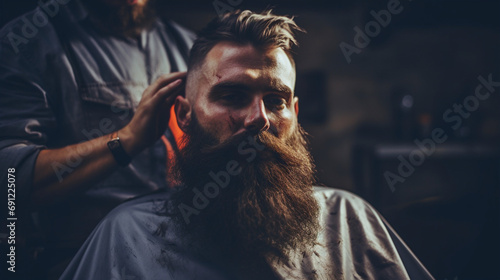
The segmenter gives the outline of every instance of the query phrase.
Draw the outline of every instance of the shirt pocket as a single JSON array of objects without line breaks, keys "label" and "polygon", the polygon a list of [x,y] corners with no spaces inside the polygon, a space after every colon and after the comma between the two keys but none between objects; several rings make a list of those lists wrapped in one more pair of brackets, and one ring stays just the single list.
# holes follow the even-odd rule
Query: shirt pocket
[{"label": "shirt pocket", "polygon": [[108,83],[104,84],[88,84],[80,87],[80,93],[82,100],[82,105],[84,125],[87,130],[92,132],[88,138],[94,138],[99,136],[108,134],[121,128],[128,124],[132,118],[139,101],[137,96],[141,95],[144,87],[136,84],[116,83]]}]

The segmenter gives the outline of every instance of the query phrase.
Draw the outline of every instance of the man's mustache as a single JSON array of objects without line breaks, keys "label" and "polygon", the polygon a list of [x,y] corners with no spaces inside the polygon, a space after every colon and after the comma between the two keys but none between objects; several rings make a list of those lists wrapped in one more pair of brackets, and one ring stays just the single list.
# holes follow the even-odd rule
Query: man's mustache
[{"label": "man's mustache", "polygon": [[[200,149],[200,153],[203,155],[219,155],[227,157],[231,157],[237,160],[242,158],[243,154],[247,154],[246,159],[248,163],[265,161],[275,161],[275,163],[281,163],[293,166],[298,166],[303,163],[303,157],[299,156],[296,150],[296,145],[293,145],[293,139],[283,139],[276,136],[272,133],[268,131],[262,131],[257,134],[248,132],[241,133],[231,137],[219,143],[214,144],[215,141],[209,139]],[[258,153],[249,155],[247,152],[250,147]]]}]

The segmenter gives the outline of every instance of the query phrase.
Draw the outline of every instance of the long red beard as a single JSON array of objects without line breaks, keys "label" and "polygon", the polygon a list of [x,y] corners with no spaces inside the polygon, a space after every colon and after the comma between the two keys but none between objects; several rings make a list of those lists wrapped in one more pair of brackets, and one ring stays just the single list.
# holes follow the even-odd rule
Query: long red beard
[{"label": "long red beard", "polygon": [[[201,129],[195,120],[189,130],[185,148],[181,151],[176,169],[181,180],[187,187],[177,195],[175,202],[179,211],[177,216],[187,229],[217,244],[232,255],[240,255],[244,252],[283,257],[292,249],[310,246],[314,243],[318,230],[318,217],[319,208],[313,196],[314,167],[302,129],[299,125],[290,138],[285,140],[280,139],[268,132],[263,132],[257,135],[243,135],[218,144],[216,139]],[[200,200],[200,192],[207,200]],[[216,193],[214,184],[218,184],[219,189]],[[196,211],[187,213],[187,208]],[[233,169],[228,169],[230,161]],[[228,176],[221,176],[224,171]]]}]

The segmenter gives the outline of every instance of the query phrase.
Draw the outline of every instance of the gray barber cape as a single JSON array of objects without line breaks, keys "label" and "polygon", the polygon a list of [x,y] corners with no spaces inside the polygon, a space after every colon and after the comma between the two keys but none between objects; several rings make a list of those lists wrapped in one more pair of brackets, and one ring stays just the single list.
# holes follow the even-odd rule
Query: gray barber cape
[{"label": "gray barber cape", "polygon": [[[180,232],[173,219],[161,214],[167,194],[157,193],[128,201],[117,207],[98,225],[68,266],[60,279],[166,279],[238,279],[230,270],[198,257],[196,243]],[[308,252],[293,251],[289,261],[270,260],[266,261],[277,279],[434,279],[389,225],[367,202],[351,193],[331,188],[315,187],[314,194],[321,208],[320,215],[321,229],[317,238],[317,244]]]}]

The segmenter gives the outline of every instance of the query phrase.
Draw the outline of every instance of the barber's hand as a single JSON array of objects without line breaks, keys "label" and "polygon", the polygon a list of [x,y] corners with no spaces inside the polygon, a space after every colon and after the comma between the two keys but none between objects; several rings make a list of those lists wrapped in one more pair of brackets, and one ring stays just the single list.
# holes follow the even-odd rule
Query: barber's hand
[{"label": "barber's hand", "polygon": [[147,88],[144,92],[141,100],[138,106],[134,116],[128,125],[121,129],[118,133],[123,146],[129,155],[133,156],[152,144],[161,137],[167,128],[170,116],[170,109],[174,102],[177,96],[183,93],[185,85],[185,81],[186,72],[176,72],[163,75]]}]

